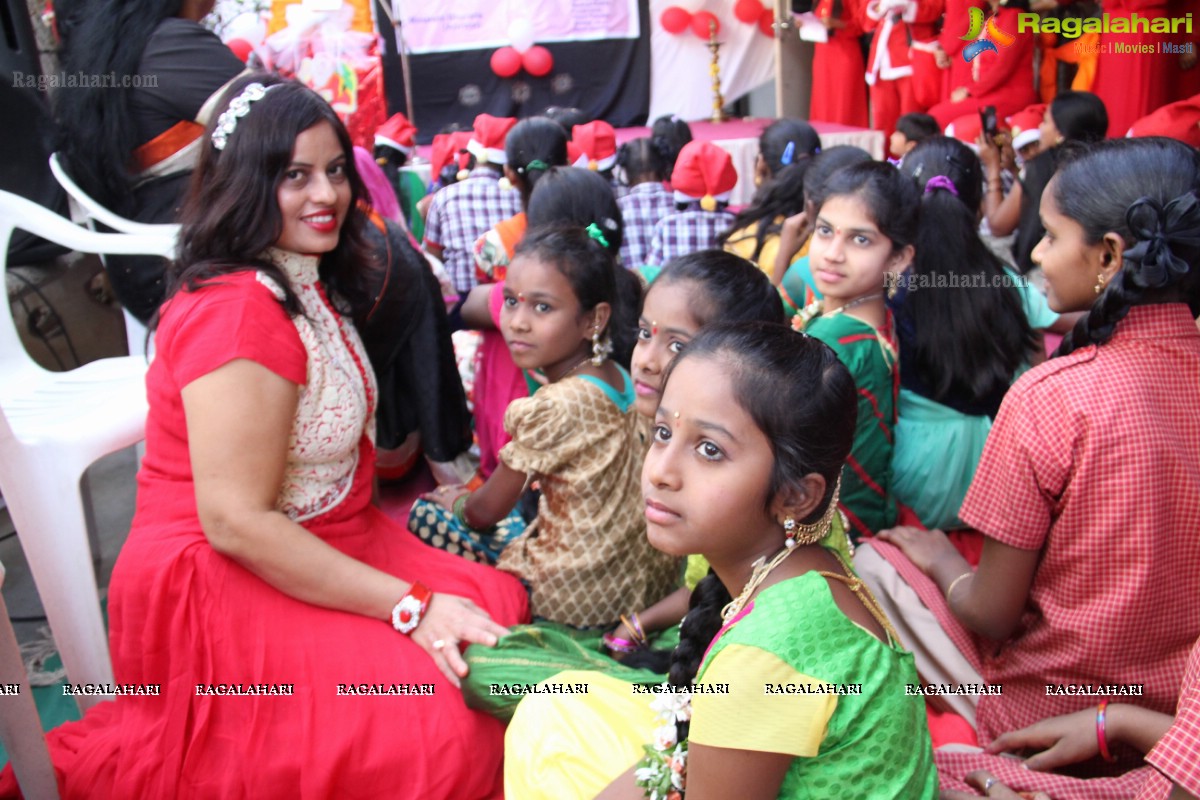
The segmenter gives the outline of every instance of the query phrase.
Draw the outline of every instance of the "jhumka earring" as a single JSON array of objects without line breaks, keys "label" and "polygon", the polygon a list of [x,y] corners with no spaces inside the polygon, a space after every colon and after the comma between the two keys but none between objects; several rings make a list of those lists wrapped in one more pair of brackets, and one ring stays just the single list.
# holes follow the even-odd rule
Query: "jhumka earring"
[{"label": "jhumka earring", "polygon": [[1104,289],[1104,276],[1102,272],[1098,274],[1097,282],[1094,288],[1096,294],[1099,295]]},{"label": "jhumka earring", "polygon": [[592,349],[593,353],[591,361],[594,366],[601,366],[612,352],[612,345],[610,340],[606,336],[602,341],[599,325],[594,330],[592,341],[593,346]]},{"label": "jhumka earring", "polygon": [[789,516],[785,518],[783,525],[785,533],[785,546],[789,549],[795,548],[796,543],[795,533],[796,535],[797,522],[793,517]]}]

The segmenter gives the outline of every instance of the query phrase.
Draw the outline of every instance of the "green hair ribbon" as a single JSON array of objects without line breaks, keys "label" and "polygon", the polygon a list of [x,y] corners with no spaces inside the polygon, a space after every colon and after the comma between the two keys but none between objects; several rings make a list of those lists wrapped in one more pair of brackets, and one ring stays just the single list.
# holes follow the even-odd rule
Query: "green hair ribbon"
[{"label": "green hair ribbon", "polygon": [[586,227],[586,232],[588,236],[598,242],[607,249],[610,246],[607,238],[604,234],[599,225],[593,222]]}]

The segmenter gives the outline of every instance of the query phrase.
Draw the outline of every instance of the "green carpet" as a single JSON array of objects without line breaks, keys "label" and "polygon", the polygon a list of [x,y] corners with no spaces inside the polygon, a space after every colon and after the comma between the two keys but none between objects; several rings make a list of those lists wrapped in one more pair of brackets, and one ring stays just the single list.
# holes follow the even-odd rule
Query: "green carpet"
[{"label": "green carpet", "polygon": [[[53,685],[33,688],[32,693],[42,724],[43,730],[49,730],[64,722],[78,720],[81,716],[75,698],[63,695],[65,680]],[[61,660],[57,654],[46,661],[45,668],[49,671],[55,670],[61,667]],[[4,747],[0,743],[0,768],[7,764],[8,756]]]}]

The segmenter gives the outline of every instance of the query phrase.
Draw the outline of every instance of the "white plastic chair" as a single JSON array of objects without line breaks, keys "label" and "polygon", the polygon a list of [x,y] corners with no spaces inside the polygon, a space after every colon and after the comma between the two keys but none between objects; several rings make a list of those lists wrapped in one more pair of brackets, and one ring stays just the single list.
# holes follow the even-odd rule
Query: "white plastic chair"
[{"label": "white plastic chair", "polygon": [[[57,152],[50,155],[49,164],[53,176],[68,195],[72,219],[85,224],[94,231],[94,222],[98,222],[118,232],[134,234],[141,234],[157,237],[170,235],[177,238],[180,226],[176,224],[150,224],[133,221],[116,214],[89,195],[68,174]],[[128,348],[131,355],[142,353],[146,345],[147,329],[143,323],[123,308]]]},{"label": "white plastic chair", "polygon": [[[17,685],[17,694],[0,693],[0,738],[11,761],[19,787],[25,797],[57,800],[58,795],[55,775],[46,745],[40,719],[32,696],[26,671],[4,601],[0,595],[0,685]],[[4,568],[0,563],[0,588],[3,584]]]},{"label": "white plastic chair", "polygon": [[[17,333],[8,302],[0,313],[0,484],[69,678],[72,683],[111,683],[112,672],[87,533],[87,513],[79,484],[87,467],[100,458],[143,440],[147,405],[144,381],[147,363],[143,355],[102,359],[66,372],[48,372],[29,357]],[[92,232],[26,199],[0,190],[0,275],[6,274],[8,248],[13,229],[19,228],[78,252],[172,256],[176,236]],[[97,698],[81,696],[78,703],[85,711]]]}]

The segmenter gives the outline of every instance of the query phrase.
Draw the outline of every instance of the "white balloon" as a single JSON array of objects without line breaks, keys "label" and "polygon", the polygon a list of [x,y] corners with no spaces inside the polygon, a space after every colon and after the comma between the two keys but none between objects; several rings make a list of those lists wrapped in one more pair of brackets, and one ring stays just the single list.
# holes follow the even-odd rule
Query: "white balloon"
[{"label": "white balloon", "polygon": [[532,47],[535,41],[535,34],[532,22],[528,17],[513,19],[509,24],[507,30],[511,45],[518,51],[522,53]]}]

